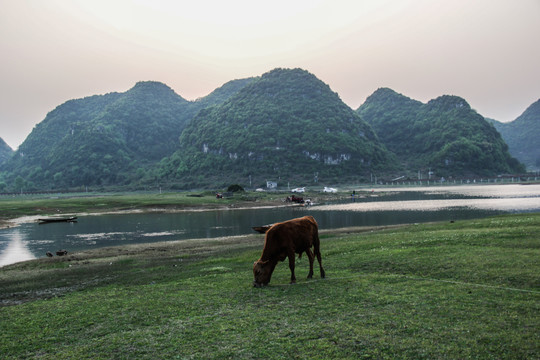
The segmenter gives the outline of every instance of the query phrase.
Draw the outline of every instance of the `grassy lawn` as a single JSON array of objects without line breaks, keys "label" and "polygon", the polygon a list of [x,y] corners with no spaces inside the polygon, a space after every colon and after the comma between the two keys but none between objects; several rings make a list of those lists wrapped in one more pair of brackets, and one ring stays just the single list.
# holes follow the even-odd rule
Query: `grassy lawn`
[{"label": "grassy lawn", "polygon": [[74,254],[64,258],[42,259],[0,268],[0,351],[2,358],[49,359],[175,358],[182,359],[308,359],[540,359],[540,214],[522,214],[451,223],[414,225],[377,231],[357,232],[324,232],[321,237],[321,250],[327,279],[320,279],[317,266],[313,280],[304,279],[308,271],[307,256],[297,261],[297,285],[288,285],[290,274],[286,262],[278,264],[269,286],[261,289],[252,287],[252,263],[261,255],[263,236],[257,235],[213,240],[141,245]]}]

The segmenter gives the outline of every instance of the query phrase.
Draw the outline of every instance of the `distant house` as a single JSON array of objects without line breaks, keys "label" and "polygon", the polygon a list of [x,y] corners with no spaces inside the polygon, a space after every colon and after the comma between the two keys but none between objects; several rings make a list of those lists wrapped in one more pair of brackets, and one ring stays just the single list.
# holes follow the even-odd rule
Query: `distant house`
[{"label": "distant house", "polygon": [[267,181],[267,186],[266,184],[267,189],[276,189],[277,187],[277,182],[269,181]]}]

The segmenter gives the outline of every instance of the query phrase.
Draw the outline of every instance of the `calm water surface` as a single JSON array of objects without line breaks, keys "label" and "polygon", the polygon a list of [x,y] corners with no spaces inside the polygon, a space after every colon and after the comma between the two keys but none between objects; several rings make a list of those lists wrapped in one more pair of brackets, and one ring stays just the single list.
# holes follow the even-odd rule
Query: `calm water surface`
[{"label": "calm water surface", "polygon": [[329,204],[324,204],[303,208],[285,208],[205,211],[164,214],[122,214],[79,217],[78,223],[53,223],[49,224],[25,223],[15,228],[0,230],[0,266],[44,256],[46,251],[54,252],[60,249],[73,251],[128,244],[200,238],[210,238],[254,233],[252,227],[281,221],[308,214],[314,216],[321,229],[328,229],[355,226],[365,226],[469,219],[514,212],[540,212],[540,185],[517,185],[484,185],[448,187],[375,189],[367,196]]}]

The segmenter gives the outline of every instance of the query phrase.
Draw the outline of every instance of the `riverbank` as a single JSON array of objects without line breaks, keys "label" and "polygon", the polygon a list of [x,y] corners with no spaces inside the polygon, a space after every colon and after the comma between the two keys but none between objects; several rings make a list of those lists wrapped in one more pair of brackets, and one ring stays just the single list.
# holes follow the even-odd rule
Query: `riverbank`
[{"label": "riverbank", "polygon": [[[196,193],[192,192],[184,192],[182,193],[165,193],[161,194],[151,193],[82,194],[68,194],[60,196],[40,195],[0,198],[0,229],[15,226],[21,222],[33,221],[41,217],[71,214],[82,215],[145,212],[165,212],[200,211],[222,209],[241,209],[286,206],[295,206],[285,202],[288,193],[276,192],[259,192],[239,193],[232,196],[218,199],[213,192]],[[314,192],[303,195],[317,202],[336,200],[349,195],[341,194],[329,194]]]},{"label": "riverbank", "polygon": [[539,358],[540,351],[540,214],[521,214],[449,223],[421,224],[381,229],[344,229],[337,231],[321,231],[321,248],[327,279],[320,279],[317,268],[313,280],[307,281],[307,256],[297,261],[297,285],[288,285],[290,273],[286,262],[279,263],[268,287],[259,290],[252,287],[252,263],[260,256],[264,236],[257,234],[226,238],[125,246],[71,254],[66,257],[47,258],[6,266],[0,270],[0,317],[0,350],[8,358],[188,358],[404,358],[466,358],[487,359]]}]

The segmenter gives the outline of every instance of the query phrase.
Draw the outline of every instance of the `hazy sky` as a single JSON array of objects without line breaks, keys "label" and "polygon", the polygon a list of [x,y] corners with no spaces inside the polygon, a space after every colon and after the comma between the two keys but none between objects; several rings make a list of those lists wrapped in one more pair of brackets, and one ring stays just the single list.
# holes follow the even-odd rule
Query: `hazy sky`
[{"label": "hazy sky", "polygon": [[540,97],[540,0],[275,0],[45,0],[0,0],[0,136],[13,148],[18,147],[37,123],[41,122],[50,110],[70,99],[130,89],[137,81],[152,80],[164,82],[184,98],[191,100],[206,95],[229,80],[260,75],[277,67],[306,69],[325,82],[354,110],[379,87],[389,87],[407,96],[424,102],[444,94],[460,95],[482,115],[504,121],[513,120]]}]

